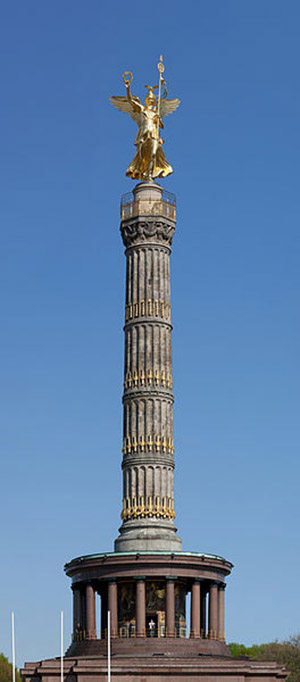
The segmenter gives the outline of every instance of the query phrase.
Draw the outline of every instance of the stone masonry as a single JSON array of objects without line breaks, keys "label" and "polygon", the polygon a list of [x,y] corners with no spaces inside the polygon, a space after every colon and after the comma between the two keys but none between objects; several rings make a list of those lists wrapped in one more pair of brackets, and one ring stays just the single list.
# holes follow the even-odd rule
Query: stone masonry
[{"label": "stone masonry", "polygon": [[123,498],[120,535],[115,542],[115,551],[146,550],[181,550],[181,540],[176,536],[173,485],[174,459],[172,353],[171,339],[170,258],[172,240],[175,228],[175,205],[163,200],[161,187],[153,183],[139,183],[133,191],[133,201],[122,207],[121,233],[126,250],[125,344],[123,405],[124,409],[123,432]]}]

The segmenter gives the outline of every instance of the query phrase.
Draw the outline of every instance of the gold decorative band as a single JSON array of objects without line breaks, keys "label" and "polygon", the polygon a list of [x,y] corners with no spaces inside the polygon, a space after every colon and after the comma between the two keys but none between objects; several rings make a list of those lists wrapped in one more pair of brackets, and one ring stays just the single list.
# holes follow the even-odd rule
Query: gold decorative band
[{"label": "gold decorative band", "polygon": [[163,318],[166,320],[171,320],[171,307],[170,303],[165,302],[162,300],[155,300],[149,299],[148,301],[142,300],[138,302],[130,303],[125,306],[125,321],[140,317],[150,317]]},{"label": "gold decorative band", "polygon": [[142,518],[147,516],[151,517],[175,519],[174,502],[173,498],[163,497],[161,500],[160,496],[155,496],[155,503],[152,496],[148,496],[146,504],[144,502],[144,498],[142,495],[138,500],[137,497],[123,499],[123,508],[121,514],[121,519],[123,520],[140,517]]},{"label": "gold decorative band", "polygon": [[139,373],[136,369],[131,373],[130,371],[126,372],[124,383],[124,389],[130,389],[134,387],[156,386],[157,387],[161,386],[165,388],[173,389],[173,382],[171,374],[165,370],[159,371],[158,369],[154,370],[148,367],[147,374],[144,369],[141,369]]},{"label": "gold decorative band", "polygon": [[151,437],[153,436],[149,434],[146,441],[145,438],[142,434],[138,440],[134,434],[131,439],[130,435],[123,439],[123,445],[122,452],[124,455],[127,454],[141,452],[161,452],[170,454],[174,454],[174,450],[175,451],[173,438],[168,438],[165,436],[156,435],[156,437]]}]

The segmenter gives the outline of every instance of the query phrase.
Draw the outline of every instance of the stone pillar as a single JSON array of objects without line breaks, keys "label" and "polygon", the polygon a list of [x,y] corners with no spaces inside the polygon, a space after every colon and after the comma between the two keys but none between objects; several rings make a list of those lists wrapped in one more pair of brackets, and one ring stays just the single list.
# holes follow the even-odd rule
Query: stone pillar
[{"label": "stone pillar", "polygon": [[87,624],[86,623],[86,590],[84,584],[81,593],[80,605],[81,617],[81,637],[82,639],[86,639]]},{"label": "stone pillar", "polygon": [[86,585],[86,639],[96,639],[96,626],[95,603],[95,591],[92,585],[90,583]]},{"label": "stone pillar", "polygon": [[218,593],[218,639],[221,641],[225,641],[225,589],[226,585],[220,583]]},{"label": "stone pillar", "polygon": [[121,205],[121,234],[126,250],[125,335],[123,417],[123,493],[120,535],[115,542],[115,552],[150,550],[181,551],[181,540],[176,536],[173,483],[174,471],[173,406],[174,401],[172,371],[170,272],[169,264],[172,240],[175,229],[175,198],[164,194],[162,188],[154,182],[142,182],[135,186],[128,204],[128,195]]},{"label": "stone pillar", "polygon": [[140,577],[136,579],[136,637],[146,637],[146,592],[145,577]]},{"label": "stone pillar", "polygon": [[216,639],[218,632],[218,583],[212,582],[209,588],[209,615],[208,634],[210,639]]},{"label": "stone pillar", "polygon": [[166,581],[166,637],[175,637],[175,578],[167,578]]},{"label": "stone pillar", "polygon": [[73,597],[73,641],[79,640],[82,631],[81,616],[81,591],[79,585],[72,585]]},{"label": "stone pillar", "polygon": [[190,633],[190,638],[200,638],[200,580],[195,580],[192,585],[191,594],[191,610]]},{"label": "stone pillar", "polygon": [[107,639],[107,622],[108,600],[108,588],[107,583],[104,583],[101,592],[101,638],[105,639],[106,637]]},{"label": "stone pillar", "polygon": [[206,601],[207,603],[206,595],[206,591],[202,588],[200,598],[200,631],[201,637],[205,638],[206,636]]},{"label": "stone pillar", "polygon": [[108,583],[108,609],[110,612],[111,630],[111,634],[112,638],[118,637],[118,619],[117,596],[117,582],[113,580]]}]

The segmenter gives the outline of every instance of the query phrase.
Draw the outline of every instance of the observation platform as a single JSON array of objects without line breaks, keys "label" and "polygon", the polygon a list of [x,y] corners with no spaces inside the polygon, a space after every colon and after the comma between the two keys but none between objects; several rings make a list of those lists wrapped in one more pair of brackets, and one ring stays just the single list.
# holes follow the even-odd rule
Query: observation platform
[{"label": "observation platform", "polygon": [[148,216],[163,216],[176,222],[176,196],[165,190],[155,183],[148,183],[142,182],[135,187],[134,192],[125,193],[121,198],[121,205],[120,209],[122,221],[141,215]]}]

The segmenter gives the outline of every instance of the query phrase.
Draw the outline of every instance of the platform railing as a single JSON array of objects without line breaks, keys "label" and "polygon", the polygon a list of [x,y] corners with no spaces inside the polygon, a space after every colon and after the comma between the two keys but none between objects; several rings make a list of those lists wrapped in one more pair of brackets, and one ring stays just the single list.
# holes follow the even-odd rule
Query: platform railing
[{"label": "platform railing", "polygon": [[[118,634],[111,634],[112,639],[152,638],[166,638],[165,625],[161,624],[158,628],[148,628],[140,635],[136,635],[136,627],[134,623],[120,625],[118,629]],[[75,642],[99,639],[97,636],[96,630],[92,631],[80,630],[72,634],[72,642]],[[200,638],[225,642],[225,633],[218,632],[215,630],[211,630],[207,632],[202,629],[200,631]],[[187,629],[185,625],[177,625],[175,628],[175,633],[171,638],[185,639],[187,636]],[[107,639],[107,628],[102,632],[102,636],[100,639]],[[192,639],[196,637],[191,630],[188,637]]]},{"label": "platform railing", "polygon": [[175,195],[164,190],[162,194],[162,198],[157,200],[149,199],[142,199],[134,200],[134,197],[132,193],[128,193],[122,196],[121,201],[121,219],[124,220],[141,215],[148,215],[163,216],[175,221],[176,217],[176,200]]}]

